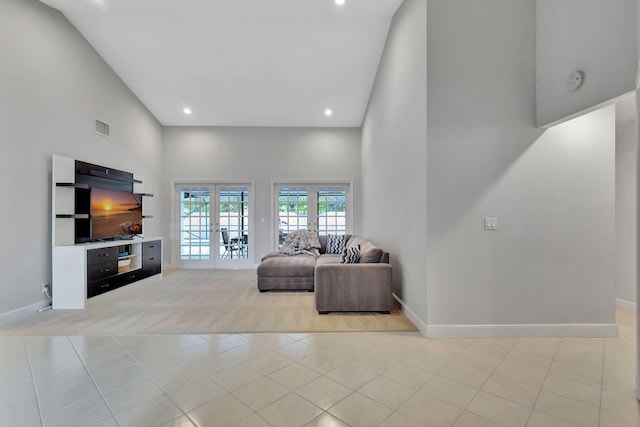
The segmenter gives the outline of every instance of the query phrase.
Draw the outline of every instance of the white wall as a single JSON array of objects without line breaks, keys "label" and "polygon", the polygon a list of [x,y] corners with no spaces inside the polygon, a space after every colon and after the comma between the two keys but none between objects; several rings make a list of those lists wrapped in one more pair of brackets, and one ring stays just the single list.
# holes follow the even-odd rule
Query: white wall
[{"label": "white wall", "polygon": [[635,304],[636,300],[636,173],[636,125],[635,120],[619,123],[616,127],[616,217],[616,258],[615,295],[618,299]]},{"label": "white wall", "polygon": [[[560,120],[634,90],[635,86],[637,57],[636,48],[636,0],[537,0],[537,124],[544,125]],[[566,84],[569,77],[576,69],[585,72],[584,86],[575,92],[567,90]]]},{"label": "white wall", "polygon": [[[614,322],[614,207],[615,117],[613,106],[545,131],[536,128],[535,1],[487,0],[480,2],[457,0],[436,0],[429,2],[428,29],[428,64],[427,239],[428,327],[453,325],[558,324],[602,324],[609,333]],[[484,231],[484,217],[498,217],[497,231]]]},{"label": "white wall", "polygon": [[427,0],[405,0],[393,19],[363,125],[362,136],[363,216],[363,235],[390,252],[393,269],[394,292],[421,321],[426,318],[426,204],[426,172],[425,165],[427,156],[426,97],[426,16]]},{"label": "white wall", "polygon": [[[272,182],[277,181],[305,181],[342,180],[353,183],[355,233],[359,232],[361,199],[360,172],[360,130],[355,128],[266,128],[218,127],[165,127],[164,132],[164,160],[162,189],[168,194],[174,191],[172,183],[181,181],[226,182],[254,182],[255,207],[253,211],[256,219],[254,261],[257,265],[263,255],[273,250]],[[171,263],[172,249],[167,238],[165,248],[165,263]],[[165,217],[170,218],[172,206],[168,197],[163,206]],[[167,219],[164,236],[171,236],[171,224]],[[260,223],[259,218],[265,218],[265,224]]]},{"label": "white wall", "polygon": [[[50,190],[51,156],[57,154],[138,173],[145,176],[145,191],[155,193],[157,197],[145,199],[151,213],[162,204],[159,183],[162,154],[160,125],[84,39],[60,13],[34,0],[2,0],[0,4],[0,128],[0,180],[4,183],[0,188],[0,231],[4,244],[0,245],[0,314],[43,301],[40,284],[50,281],[51,269]],[[111,124],[112,139],[106,139],[93,133],[94,118]],[[162,217],[159,211],[155,221],[146,221],[145,234],[159,235]]]}]

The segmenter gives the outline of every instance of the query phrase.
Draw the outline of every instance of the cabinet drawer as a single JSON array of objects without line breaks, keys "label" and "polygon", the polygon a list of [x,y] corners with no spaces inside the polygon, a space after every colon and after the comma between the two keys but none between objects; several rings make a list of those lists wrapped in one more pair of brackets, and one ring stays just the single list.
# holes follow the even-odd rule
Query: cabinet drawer
[{"label": "cabinet drawer", "polygon": [[158,262],[157,264],[147,265],[146,264],[143,268],[143,277],[145,278],[161,273],[161,264]]},{"label": "cabinet drawer", "polygon": [[143,254],[146,254],[157,253],[161,252],[161,240],[156,240],[158,241],[143,242],[142,246],[143,250]]},{"label": "cabinet drawer", "polygon": [[144,278],[161,272],[161,261],[159,255],[155,257],[150,257],[150,259],[143,259],[143,272]]},{"label": "cabinet drawer", "polygon": [[93,281],[116,275],[118,274],[117,258],[112,258],[110,261],[98,264],[89,264],[87,268],[87,281]]},{"label": "cabinet drawer", "polygon": [[87,284],[87,298],[89,298],[109,291],[115,289],[120,286],[117,276],[113,276],[108,278],[89,282]]},{"label": "cabinet drawer", "polygon": [[139,280],[143,278],[142,272],[142,268],[137,270],[129,271],[129,272],[121,274],[118,277],[118,282],[120,286],[124,286]]},{"label": "cabinet drawer", "polygon": [[142,264],[143,268],[144,268],[151,265],[156,265],[154,264],[160,265],[161,263],[161,254],[159,253],[152,253],[150,254],[145,254],[143,255]]},{"label": "cabinet drawer", "polygon": [[107,262],[113,260],[117,263],[118,250],[118,246],[103,248],[88,250],[87,253],[87,265],[89,266],[106,263]]}]

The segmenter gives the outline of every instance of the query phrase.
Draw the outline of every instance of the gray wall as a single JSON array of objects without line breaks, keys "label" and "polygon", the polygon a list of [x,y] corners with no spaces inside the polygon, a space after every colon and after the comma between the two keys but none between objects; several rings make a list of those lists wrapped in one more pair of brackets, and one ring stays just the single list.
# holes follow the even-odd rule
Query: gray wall
[{"label": "gray wall", "polygon": [[[182,181],[226,181],[254,183],[255,206],[254,213],[256,220],[254,262],[258,263],[263,255],[273,250],[272,182],[277,181],[305,181],[342,180],[353,183],[354,209],[354,223],[356,227],[360,224],[361,201],[360,170],[360,130],[355,128],[274,128],[208,127],[165,127],[163,136],[165,157],[162,189],[167,195],[175,191],[172,183]],[[171,224],[169,220],[172,207],[168,196],[162,209],[167,219],[164,236],[171,236]],[[165,248],[165,263],[171,263],[172,248],[167,244]],[[265,224],[260,223],[259,218],[265,218]],[[360,228],[353,230],[358,233]]]},{"label": "gray wall", "polygon": [[[539,125],[545,125],[565,118],[629,92],[635,89],[637,57],[635,42],[636,38],[636,0],[537,0],[537,121]],[[574,92],[567,90],[566,83],[572,72],[578,70],[585,71],[584,87]]]},{"label": "gray wall", "polygon": [[[615,120],[613,106],[545,131],[536,128],[535,1],[487,0],[480,2],[457,0],[435,0],[429,2],[428,29],[428,72],[427,241],[428,325],[456,325],[614,323],[614,208]],[[484,231],[484,217],[498,217],[497,231]]]},{"label": "gray wall", "polygon": [[[145,176],[145,191],[155,193],[157,197],[144,199],[150,213],[161,206],[162,196],[159,185],[162,150],[160,125],[84,39],[60,13],[34,0],[1,0],[0,5],[0,128],[0,180],[3,184],[0,188],[0,231],[4,244],[0,245],[0,314],[42,301],[41,284],[50,281],[51,267],[50,190],[51,154],[59,154],[141,174]],[[94,118],[111,124],[112,137],[108,140],[93,133]],[[159,235],[162,215],[157,211],[156,221],[146,221],[145,234]]]},{"label": "gray wall", "polygon": [[620,123],[616,126],[616,230],[616,281],[615,294],[616,298],[636,304],[636,168],[636,124],[633,120]]},{"label": "gray wall", "polygon": [[426,313],[426,199],[426,172],[425,165],[427,156],[426,95],[427,42],[426,37],[426,0],[405,0],[393,19],[363,125],[362,138],[363,213],[362,224],[364,235],[391,253],[394,270],[394,291],[420,319],[425,319]]}]

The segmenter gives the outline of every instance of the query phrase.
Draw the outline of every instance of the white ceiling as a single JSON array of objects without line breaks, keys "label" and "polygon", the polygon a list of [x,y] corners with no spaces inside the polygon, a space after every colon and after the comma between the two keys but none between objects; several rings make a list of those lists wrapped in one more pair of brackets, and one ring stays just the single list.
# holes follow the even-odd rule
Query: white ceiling
[{"label": "white ceiling", "polygon": [[[359,127],[362,123],[391,20],[402,0],[348,0],[345,6],[336,6],[332,0],[42,0],[40,1],[61,11],[163,125],[270,126],[318,126]],[[184,107],[190,107],[193,112],[189,117],[182,112]],[[333,109],[333,116],[324,116],[325,107]]]}]

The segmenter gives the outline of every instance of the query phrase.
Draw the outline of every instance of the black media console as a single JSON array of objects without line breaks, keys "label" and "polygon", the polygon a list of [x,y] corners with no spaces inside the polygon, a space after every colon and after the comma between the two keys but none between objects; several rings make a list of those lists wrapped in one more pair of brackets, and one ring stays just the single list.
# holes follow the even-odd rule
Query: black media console
[{"label": "black media console", "polygon": [[[154,275],[161,273],[161,240],[154,240],[137,243],[87,250],[87,298],[92,297]],[[138,245],[142,246],[141,262],[138,254],[139,250]]]}]

